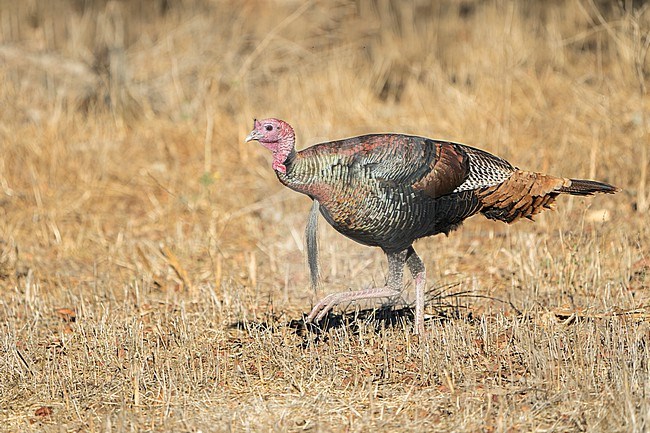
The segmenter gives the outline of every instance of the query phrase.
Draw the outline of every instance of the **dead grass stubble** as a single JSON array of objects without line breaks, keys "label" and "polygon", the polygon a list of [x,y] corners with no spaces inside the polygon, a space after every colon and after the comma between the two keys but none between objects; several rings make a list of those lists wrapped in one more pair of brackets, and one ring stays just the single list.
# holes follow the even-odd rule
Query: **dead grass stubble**
[{"label": "dead grass stubble", "polygon": [[[76,2],[71,1],[0,3],[0,311],[0,429],[11,431],[370,431],[646,431],[650,426],[648,291],[650,264],[647,87],[650,7],[625,2],[624,7],[595,2],[410,2],[377,1],[296,3],[280,1]],[[393,322],[354,305],[325,333],[307,333],[299,321],[315,299],[304,262],[302,234],[309,206],[306,199],[283,189],[274,178],[265,151],[242,142],[254,117],[282,117],[296,126],[300,145],[366,132],[390,130],[460,140],[502,155],[519,166],[565,176],[600,178],[624,188],[620,195],[590,199],[562,198],[556,211],[511,227],[475,218],[451,236],[418,242],[433,291],[446,295],[431,302],[427,334],[418,340],[409,333],[408,312]],[[352,243],[321,224],[323,292],[383,283],[385,263],[382,253]]]}]

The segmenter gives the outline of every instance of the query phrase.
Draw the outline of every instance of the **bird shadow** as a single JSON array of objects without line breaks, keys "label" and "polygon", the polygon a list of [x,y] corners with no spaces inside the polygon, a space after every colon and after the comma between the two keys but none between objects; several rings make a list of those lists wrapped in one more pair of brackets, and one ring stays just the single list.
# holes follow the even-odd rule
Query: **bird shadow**
[{"label": "bird shadow", "polygon": [[[280,322],[275,318],[259,321],[239,321],[231,324],[229,328],[244,330],[251,334],[255,332],[278,332],[281,328],[289,329],[303,341],[298,345],[304,348],[314,344],[325,343],[330,339],[330,331],[342,330],[351,335],[359,335],[362,329],[369,330],[378,334],[385,329],[410,329],[414,321],[414,307],[408,306],[383,305],[377,308],[371,308],[357,309],[353,311],[330,312],[322,319],[314,323],[306,320],[308,314],[304,313],[301,318]],[[442,309],[425,318],[425,322],[436,321],[442,322],[462,317],[461,308],[451,309]]]},{"label": "bird shadow", "polygon": [[[332,331],[343,329],[352,335],[358,335],[363,327],[378,333],[385,329],[410,328],[413,324],[415,315],[413,305],[409,304],[400,306],[393,304],[386,304],[379,307],[356,309],[354,311],[330,312],[322,319],[314,323],[306,321],[307,314],[303,313],[302,317],[281,322],[277,317],[270,317],[266,320],[258,321],[240,321],[230,324],[230,328],[251,331],[277,332],[281,328],[290,329],[298,336],[303,338],[303,346],[325,342],[329,339],[328,334]],[[468,298],[487,298],[485,296],[476,294],[471,291],[451,291],[462,283],[453,283],[443,287],[433,288],[425,293],[425,304],[432,313],[426,315],[425,322],[443,322],[461,319],[467,321],[472,321],[476,320],[471,309],[463,302]],[[501,302],[507,302],[495,298],[487,297]],[[509,304],[517,312],[515,305]]]}]

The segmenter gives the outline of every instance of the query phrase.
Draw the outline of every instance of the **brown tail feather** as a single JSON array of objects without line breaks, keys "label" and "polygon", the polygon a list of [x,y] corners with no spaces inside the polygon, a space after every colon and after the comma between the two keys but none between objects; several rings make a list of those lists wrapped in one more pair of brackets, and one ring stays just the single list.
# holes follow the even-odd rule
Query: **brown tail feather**
[{"label": "brown tail feather", "polygon": [[606,183],[591,180],[575,179],[570,179],[570,184],[559,189],[559,192],[574,195],[582,195],[580,196],[592,195],[596,193],[605,193],[612,194],[620,190],[618,188]]},{"label": "brown tail feather", "polygon": [[562,193],[585,196],[600,192],[607,193],[614,193],[619,189],[609,184],[595,181],[560,178],[542,174],[517,170],[509,178],[500,184],[475,191],[483,207],[481,211],[487,218],[499,220],[509,223],[521,218],[533,219],[533,216],[545,209],[550,208],[558,195]]}]

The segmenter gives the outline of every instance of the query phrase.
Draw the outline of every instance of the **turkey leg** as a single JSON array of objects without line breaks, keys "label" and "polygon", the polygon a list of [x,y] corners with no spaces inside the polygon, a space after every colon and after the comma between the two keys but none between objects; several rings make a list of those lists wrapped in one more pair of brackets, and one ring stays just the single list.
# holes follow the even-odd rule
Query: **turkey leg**
[{"label": "turkey leg", "polygon": [[412,246],[407,249],[407,259],[406,263],[410,271],[415,282],[416,301],[415,306],[415,334],[424,334],[424,313],[426,274],[424,264],[413,248]]},{"label": "turkey leg", "polygon": [[362,299],[383,298],[393,298],[398,296],[402,293],[403,287],[403,275],[404,265],[408,264],[410,270],[416,282],[416,325],[415,332],[419,333],[423,331],[423,319],[424,291],[425,273],[423,263],[417,255],[412,247],[397,253],[387,253],[388,263],[389,268],[386,286],[355,291],[335,293],[327,296],[320,300],[314,307],[306,319],[307,322],[319,321],[323,319],[328,312],[335,306],[346,302],[350,302]]}]

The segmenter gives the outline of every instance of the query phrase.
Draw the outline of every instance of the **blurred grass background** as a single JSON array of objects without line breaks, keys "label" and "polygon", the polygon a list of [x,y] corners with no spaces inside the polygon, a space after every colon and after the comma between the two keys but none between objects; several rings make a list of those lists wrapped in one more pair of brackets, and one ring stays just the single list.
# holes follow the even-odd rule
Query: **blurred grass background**
[{"label": "blurred grass background", "polygon": [[[650,6],[644,1],[408,1],[386,0],[328,1],[180,1],[0,1],[0,293],[5,363],[0,368],[1,410],[9,430],[55,428],[59,423],[78,430],[239,430],[308,429],[429,428],[451,431],[568,430],[641,431],[648,426],[648,383],[646,310],[648,293],[649,128]],[[478,299],[467,301],[474,317],[496,317],[495,322],[451,321],[416,343],[403,328],[387,336],[336,334],[327,349],[300,349],[302,339],[281,326],[309,309],[314,298],[304,261],[302,234],[309,200],[283,188],[274,177],[266,150],[243,141],[255,118],[272,117],[285,119],[297,129],[298,147],[362,133],[395,131],[459,141],[491,151],[521,167],[557,175],[599,179],[624,188],[617,196],[588,199],[565,198],[535,224],[521,223],[510,227],[477,218],[449,237],[418,242],[433,287],[459,283],[462,289],[512,302],[533,324],[518,320],[506,304]],[[352,243],[321,224],[324,292],[383,283],[385,265],[382,253]],[[515,355],[528,391],[495,380],[495,366]],[[588,321],[570,329],[547,320],[547,312],[560,310]],[[280,326],[280,333],[259,328],[233,329],[229,326],[244,319]],[[633,312],[641,322],[632,333],[614,317],[616,312]],[[274,389],[273,411],[255,397]],[[491,330],[494,325],[494,345],[471,343]],[[620,361],[628,364],[606,379],[602,370]],[[52,415],[35,415],[40,407],[53,407]],[[575,355],[576,342],[584,342],[584,356]],[[382,424],[384,409],[397,424]],[[561,351],[570,362],[552,364]],[[327,400],[318,389],[327,389],[335,398]],[[368,353],[364,340],[380,346]],[[249,412],[233,409],[242,401]]]}]

